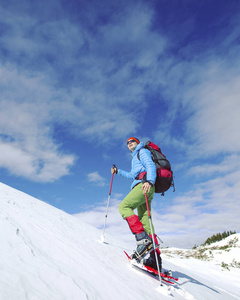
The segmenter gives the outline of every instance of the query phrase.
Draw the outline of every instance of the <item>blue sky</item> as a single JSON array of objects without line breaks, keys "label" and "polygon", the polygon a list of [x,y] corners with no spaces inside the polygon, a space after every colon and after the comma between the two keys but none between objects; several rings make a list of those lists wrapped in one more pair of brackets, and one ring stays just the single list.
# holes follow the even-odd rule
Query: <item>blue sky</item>
[{"label": "blue sky", "polygon": [[[76,214],[100,228],[103,224],[111,177],[110,168],[114,162],[121,169],[130,170],[131,157],[126,147],[126,139],[133,135],[144,141],[151,140],[158,144],[171,162],[175,177],[176,192],[168,191],[164,198],[156,194],[153,203],[153,217],[156,230],[167,245],[191,246],[202,243],[209,235],[226,230],[235,230],[239,232],[240,195],[240,140],[239,136],[240,92],[240,1],[162,1],[62,1],[6,1],[0,0],[0,181],[49,203],[71,214]],[[117,206],[130,189],[130,181],[115,177],[113,183],[108,232],[133,239],[118,212]]]}]

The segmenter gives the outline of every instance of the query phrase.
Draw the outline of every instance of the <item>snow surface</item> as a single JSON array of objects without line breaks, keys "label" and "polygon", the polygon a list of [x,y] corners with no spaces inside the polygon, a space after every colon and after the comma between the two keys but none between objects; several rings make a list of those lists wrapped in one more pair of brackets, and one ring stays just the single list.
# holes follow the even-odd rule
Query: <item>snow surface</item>
[{"label": "snow surface", "polygon": [[[218,262],[183,258],[175,253],[166,253],[162,255],[164,268],[171,269],[174,277],[179,277],[179,284],[175,287],[160,287],[157,280],[131,267],[123,251],[124,250],[130,253],[133,249],[119,240],[115,240],[106,234],[105,243],[100,242],[102,232],[95,228],[70,215],[28,195],[0,183],[0,300],[57,300],[64,299],[68,300],[95,299],[190,299],[218,299],[231,300],[240,299],[240,268],[223,269]],[[225,251],[221,254],[223,262],[229,252]],[[240,235],[236,234],[236,238],[240,239]]]}]

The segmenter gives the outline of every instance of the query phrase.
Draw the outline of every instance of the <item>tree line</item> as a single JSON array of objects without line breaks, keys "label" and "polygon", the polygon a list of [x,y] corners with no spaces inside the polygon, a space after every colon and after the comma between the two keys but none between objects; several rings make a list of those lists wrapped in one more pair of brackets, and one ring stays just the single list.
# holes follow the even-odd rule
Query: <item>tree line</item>
[{"label": "tree line", "polygon": [[224,231],[223,233],[219,233],[215,234],[206,240],[202,246],[211,244],[212,243],[220,241],[233,234],[236,234],[236,231]]}]

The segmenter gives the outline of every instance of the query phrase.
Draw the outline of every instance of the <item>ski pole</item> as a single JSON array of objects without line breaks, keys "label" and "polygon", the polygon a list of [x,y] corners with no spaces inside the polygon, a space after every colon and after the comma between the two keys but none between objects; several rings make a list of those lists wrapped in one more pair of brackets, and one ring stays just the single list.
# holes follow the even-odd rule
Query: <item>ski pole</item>
[{"label": "ski pole", "polygon": [[[106,212],[104,226],[103,233],[101,237],[101,241],[103,244],[105,237],[104,235],[105,231],[106,224],[108,213],[109,203],[110,201],[111,193],[113,178],[114,174],[113,172],[111,179],[109,194],[108,199]],[[114,168],[117,166],[113,165]]]},{"label": "ski pole", "polygon": [[154,236],[153,230],[153,226],[150,212],[147,196],[146,192],[145,195],[146,205],[147,207],[148,215],[151,231],[151,232],[153,243],[154,250],[155,256],[157,267],[158,272],[159,276],[160,285],[162,285],[162,282],[160,272],[159,262],[157,256],[156,246]]}]

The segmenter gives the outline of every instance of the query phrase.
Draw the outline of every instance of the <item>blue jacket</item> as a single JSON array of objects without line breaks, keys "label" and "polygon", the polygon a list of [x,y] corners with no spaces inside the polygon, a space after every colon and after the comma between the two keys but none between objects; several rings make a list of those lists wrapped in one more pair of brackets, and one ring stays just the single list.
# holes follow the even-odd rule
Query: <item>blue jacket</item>
[{"label": "blue jacket", "polygon": [[[131,171],[129,172],[119,169],[117,174],[126,178],[134,180],[133,181],[131,187],[131,189],[137,184],[141,182],[141,180],[134,179],[142,172],[147,172],[147,180],[153,182],[151,183],[155,184],[156,176],[156,167],[153,161],[152,160],[151,153],[148,149],[143,148],[144,146],[143,142],[141,142],[132,153],[133,158],[132,159],[132,164]],[[138,155],[136,154],[140,151],[140,160],[138,159]]]}]

